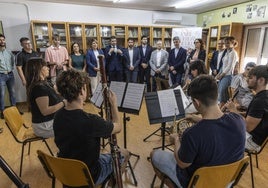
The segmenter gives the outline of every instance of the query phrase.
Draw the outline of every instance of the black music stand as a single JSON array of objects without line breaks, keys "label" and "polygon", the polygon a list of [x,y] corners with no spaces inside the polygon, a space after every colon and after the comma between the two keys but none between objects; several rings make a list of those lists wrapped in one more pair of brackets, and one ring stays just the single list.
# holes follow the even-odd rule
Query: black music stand
[{"label": "black music stand", "polygon": [[[146,139],[147,139],[161,129],[162,145],[163,146],[159,147],[153,149],[162,148],[163,151],[168,145],[165,145],[165,140],[166,122],[171,121],[177,120],[185,117],[185,112],[180,91],[181,90],[176,90],[170,89],[169,92],[174,92],[175,97],[175,101],[171,101],[172,103],[176,103],[177,105],[179,114],[176,114],[175,110],[174,108],[174,113],[164,117],[162,115],[159,98],[157,92],[155,92],[147,93],[145,96],[147,111],[149,119],[150,124],[154,124],[161,123],[161,127],[156,131],[152,134],[147,137]],[[162,91],[157,91],[160,92]]]},{"label": "black music stand", "polygon": [[29,188],[29,185],[23,182],[11,168],[2,157],[0,154],[0,169],[1,167],[6,174],[18,188]]}]

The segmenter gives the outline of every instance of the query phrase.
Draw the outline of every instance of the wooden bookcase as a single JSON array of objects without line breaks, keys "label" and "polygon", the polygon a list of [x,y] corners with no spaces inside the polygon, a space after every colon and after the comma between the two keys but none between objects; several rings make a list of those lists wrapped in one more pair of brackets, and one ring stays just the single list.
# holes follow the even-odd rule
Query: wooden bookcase
[{"label": "wooden bookcase", "polygon": [[237,51],[239,57],[240,57],[242,44],[243,28],[243,23],[230,23],[228,24],[224,24],[220,25],[212,26],[209,28],[207,46],[206,51],[207,49],[207,68],[211,67],[210,66],[210,61],[212,57],[213,52],[216,50],[217,50],[217,41],[220,39],[222,39],[228,36],[234,36],[236,40],[238,43],[238,47],[234,49]]}]

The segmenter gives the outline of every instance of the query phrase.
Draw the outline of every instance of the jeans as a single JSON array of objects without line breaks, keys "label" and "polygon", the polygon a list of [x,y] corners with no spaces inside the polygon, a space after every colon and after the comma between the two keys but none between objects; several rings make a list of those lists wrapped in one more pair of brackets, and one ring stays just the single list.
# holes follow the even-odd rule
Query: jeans
[{"label": "jeans", "polygon": [[228,87],[231,85],[232,75],[228,75],[224,76],[219,82],[218,89],[218,101],[221,103],[225,103],[227,102],[229,98]]},{"label": "jeans", "polygon": [[158,149],[153,152],[152,158],[152,162],[153,166],[157,169],[162,173],[163,173],[167,176],[180,188],[182,188],[177,176],[176,169],[177,163],[173,152],[161,150],[162,149]]},{"label": "jeans", "polygon": [[6,85],[9,93],[10,103],[13,107],[14,106],[16,105],[15,90],[15,80],[13,72],[11,72],[7,74],[0,73],[0,98],[0,110],[3,111],[5,107],[5,91]]}]

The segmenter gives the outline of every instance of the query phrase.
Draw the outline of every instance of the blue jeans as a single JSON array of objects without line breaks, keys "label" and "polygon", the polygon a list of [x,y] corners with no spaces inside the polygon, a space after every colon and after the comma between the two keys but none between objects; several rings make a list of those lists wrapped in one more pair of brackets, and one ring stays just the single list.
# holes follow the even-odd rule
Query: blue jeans
[{"label": "blue jeans", "polygon": [[218,101],[221,103],[225,103],[227,102],[229,98],[228,87],[231,85],[232,75],[228,75],[224,76],[219,82],[218,87]]},{"label": "blue jeans", "polygon": [[[99,161],[99,162],[101,166],[101,171],[99,176],[98,179],[95,184],[98,185],[102,184],[106,179],[108,176],[112,174],[113,170],[113,162],[111,154],[100,154]],[[122,164],[124,162],[125,158],[121,152],[120,164]]]},{"label": "blue jeans", "polygon": [[13,72],[11,72],[7,74],[0,73],[0,106],[0,110],[3,111],[5,107],[5,91],[6,85],[9,93],[10,103],[13,107],[14,106],[16,105],[15,90],[15,80]]},{"label": "blue jeans", "polygon": [[152,159],[152,163],[154,167],[167,176],[180,188],[182,188],[177,176],[175,175],[177,174],[176,169],[177,163],[173,152],[161,150],[162,149],[158,149],[153,152]]}]

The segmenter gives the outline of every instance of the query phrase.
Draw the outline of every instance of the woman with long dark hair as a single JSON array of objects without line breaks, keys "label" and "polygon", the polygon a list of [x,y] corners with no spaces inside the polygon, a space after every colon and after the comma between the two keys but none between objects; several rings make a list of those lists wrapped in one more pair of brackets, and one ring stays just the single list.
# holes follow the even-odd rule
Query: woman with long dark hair
[{"label": "woman with long dark hair", "polygon": [[74,42],[71,46],[71,51],[70,60],[69,64],[70,68],[73,68],[77,70],[84,71],[82,72],[86,71],[86,61],[85,56],[83,52],[80,48],[80,45],[76,42]]},{"label": "woman with long dark hair", "polygon": [[27,94],[27,100],[31,110],[32,116],[32,125],[34,133],[38,136],[46,138],[54,136],[53,127],[53,121],[55,112],[65,106],[65,102],[56,92],[51,83],[46,80],[49,75],[49,69],[46,62],[41,58],[30,58],[26,64],[26,80],[27,86],[26,84]]}]

